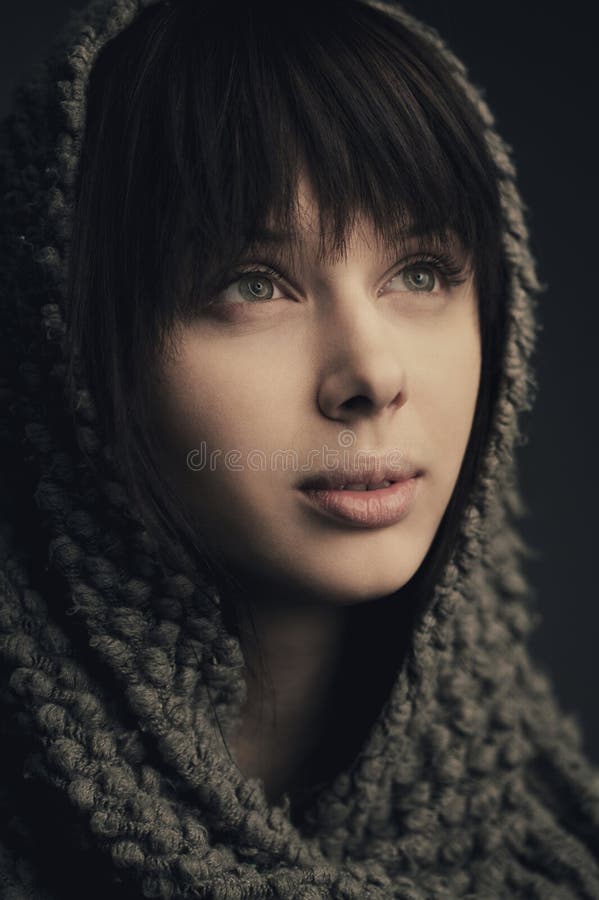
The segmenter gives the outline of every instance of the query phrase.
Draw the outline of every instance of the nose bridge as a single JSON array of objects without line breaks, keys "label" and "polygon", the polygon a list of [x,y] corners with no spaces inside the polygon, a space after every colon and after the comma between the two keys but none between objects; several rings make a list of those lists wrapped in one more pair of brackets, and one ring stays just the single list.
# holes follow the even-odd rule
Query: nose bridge
[{"label": "nose bridge", "polygon": [[349,272],[343,277],[337,277],[334,281],[322,279],[320,288],[323,301],[319,308],[319,331],[323,336],[328,358],[352,359],[354,364],[362,359],[366,363],[374,357],[380,358],[393,349],[393,343],[390,324],[385,319],[381,310],[382,301],[369,293],[356,276]]},{"label": "nose bridge", "polygon": [[329,282],[320,312],[319,332],[321,336],[320,355],[321,365],[320,406],[330,416],[341,406],[360,397],[372,408],[379,409],[397,400],[399,394],[405,392],[405,372],[397,337],[389,322],[383,315],[375,297],[369,295],[357,280],[349,277],[336,280],[334,286]]}]

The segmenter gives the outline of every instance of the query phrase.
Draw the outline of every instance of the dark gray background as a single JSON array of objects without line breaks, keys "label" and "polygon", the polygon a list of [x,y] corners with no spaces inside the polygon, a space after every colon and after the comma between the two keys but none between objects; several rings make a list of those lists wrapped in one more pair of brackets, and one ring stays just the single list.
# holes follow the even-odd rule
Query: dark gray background
[{"label": "dark gray background", "polygon": [[[549,286],[542,299],[542,330],[537,358],[540,386],[536,409],[529,419],[529,444],[519,451],[523,493],[531,514],[523,525],[524,535],[540,553],[540,560],[528,564],[528,573],[539,594],[543,621],[531,638],[531,651],[549,669],[564,707],[580,717],[588,754],[599,764],[599,716],[595,697],[599,668],[596,652],[599,616],[594,571],[597,549],[596,511],[599,507],[595,430],[597,380],[598,291],[596,263],[599,256],[597,220],[597,84],[594,34],[580,0],[570,4],[565,15],[562,7],[507,0],[494,4],[471,0],[408,0],[406,7],[415,15],[435,27],[466,65],[473,80],[484,92],[503,138],[513,147],[540,280]],[[20,4],[4,4],[0,20],[0,116],[8,110],[13,85],[43,52],[70,10],[86,4],[51,0],[20,0]]]}]

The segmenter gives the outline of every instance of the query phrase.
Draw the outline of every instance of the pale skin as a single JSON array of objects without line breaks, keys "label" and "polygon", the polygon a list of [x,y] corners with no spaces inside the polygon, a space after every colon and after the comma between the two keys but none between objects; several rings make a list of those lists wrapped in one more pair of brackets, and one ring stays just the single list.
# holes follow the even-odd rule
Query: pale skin
[{"label": "pale skin", "polygon": [[[267,281],[272,302],[248,299],[237,280],[218,296],[220,314],[205,312],[179,330],[176,356],[162,362],[156,406],[157,422],[163,436],[165,462],[184,499],[249,591],[261,649],[276,690],[276,707],[267,692],[261,705],[256,680],[247,672],[248,694],[240,729],[229,746],[244,776],[260,777],[271,802],[307,777],[303,767],[323,736],[326,724],[339,703],[339,669],[349,608],[396,593],[414,575],[430,547],[457,480],[471,430],[480,378],[481,358],[477,299],[470,270],[462,284],[448,287],[435,271],[419,264],[414,278],[431,289],[419,290],[400,273],[405,261],[381,252],[368,222],[358,221],[342,259],[319,261],[316,211],[307,178],[299,182],[301,245],[293,258],[280,247],[277,267],[282,279],[257,275],[255,267],[273,261],[273,252],[257,253],[244,268]],[[340,449],[339,432],[350,430],[355,438],[349,452],[373,451],[380,456],[397,449],[422,469],[418,496],[406,516],[395,524],[371,529],[346,526],[312,509],[296,486],[309,472],[324,469],[320,447]],[[310,459],[310,469],[247,465],[252,450],[268,460],[293,447],[300,466]],[[219,448],[221,463],[197,472],[186,464],[187,454],[204,440],[208,453]],[[238,450],[233,467],[222,463],[226,451]],[[427,250],[420,238],[410,245],[410,253]],[[246,660],[253,661],[251,641],[243,647]]]}]

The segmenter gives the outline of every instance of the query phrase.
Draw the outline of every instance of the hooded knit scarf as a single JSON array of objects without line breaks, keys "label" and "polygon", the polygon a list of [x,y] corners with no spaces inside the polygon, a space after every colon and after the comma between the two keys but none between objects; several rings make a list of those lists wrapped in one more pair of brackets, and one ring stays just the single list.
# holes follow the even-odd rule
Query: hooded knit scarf
[{"label": "hooded knit scarf", "polygon": [[144,0],[100,0],[72,18],[61,54],[55,54],[16,95],[14,111],[3,124],[0,161],[2,302],[0,306],[1,481],[0,538],[0,683],[2,762],[0,777],[0,890],[3,900],[64,900],[72,898],[210,898],[216,900],[267,900],[477,898],[599,898],[599,773],[584,755],[579,723],[558,706],[549,677],[529,655],[526,639],[539,618],[520,567],[527,549],[513,522],[522,512],[513,456],[521,438],[519,414],[531,408],[536,387],[530,361],[536,342],[535,304],[539,290],[509,149],[495,131],[493,117],[467,72],[435,32],[393,5],[393,15],[439,50],[482,119],[490,151],[499,168],[504,246],[510,274],[507,346],[490,442],[461,523],[460,537],[424,614],[410,636],[410,646],[380,713],[355,759],[320,789],[301,823],[293,823],[287,803],[267,803],[261,780],[243,777],[218,740],[215,721],[230,735],[245,696],[244,660],[239,641],[227,629],[216,589],[157,562],[156,547],[134,513],[98,430],[93,397],[83,381],[67,388],[63,312],[74,180],[84,121],[85,85],[98,50],[137,16]]}]

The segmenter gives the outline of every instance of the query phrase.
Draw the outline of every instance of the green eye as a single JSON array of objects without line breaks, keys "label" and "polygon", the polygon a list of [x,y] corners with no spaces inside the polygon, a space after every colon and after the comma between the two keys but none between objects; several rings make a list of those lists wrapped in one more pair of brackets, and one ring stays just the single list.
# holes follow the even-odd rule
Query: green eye
[{"label": "green eye", "polygon": [[239,290],[244,299],[250,300],[271,299],[273,294],[273,287],[270,279],[261,275],[251,274],[239,277]]},{"label": "green eye", "polygon": [[428,267],[420,266],[413,266],[405,269],[401,274],[407,286],[415,288],[415,290],[424,292],[434,290],[435,284],[435,275]]}]

